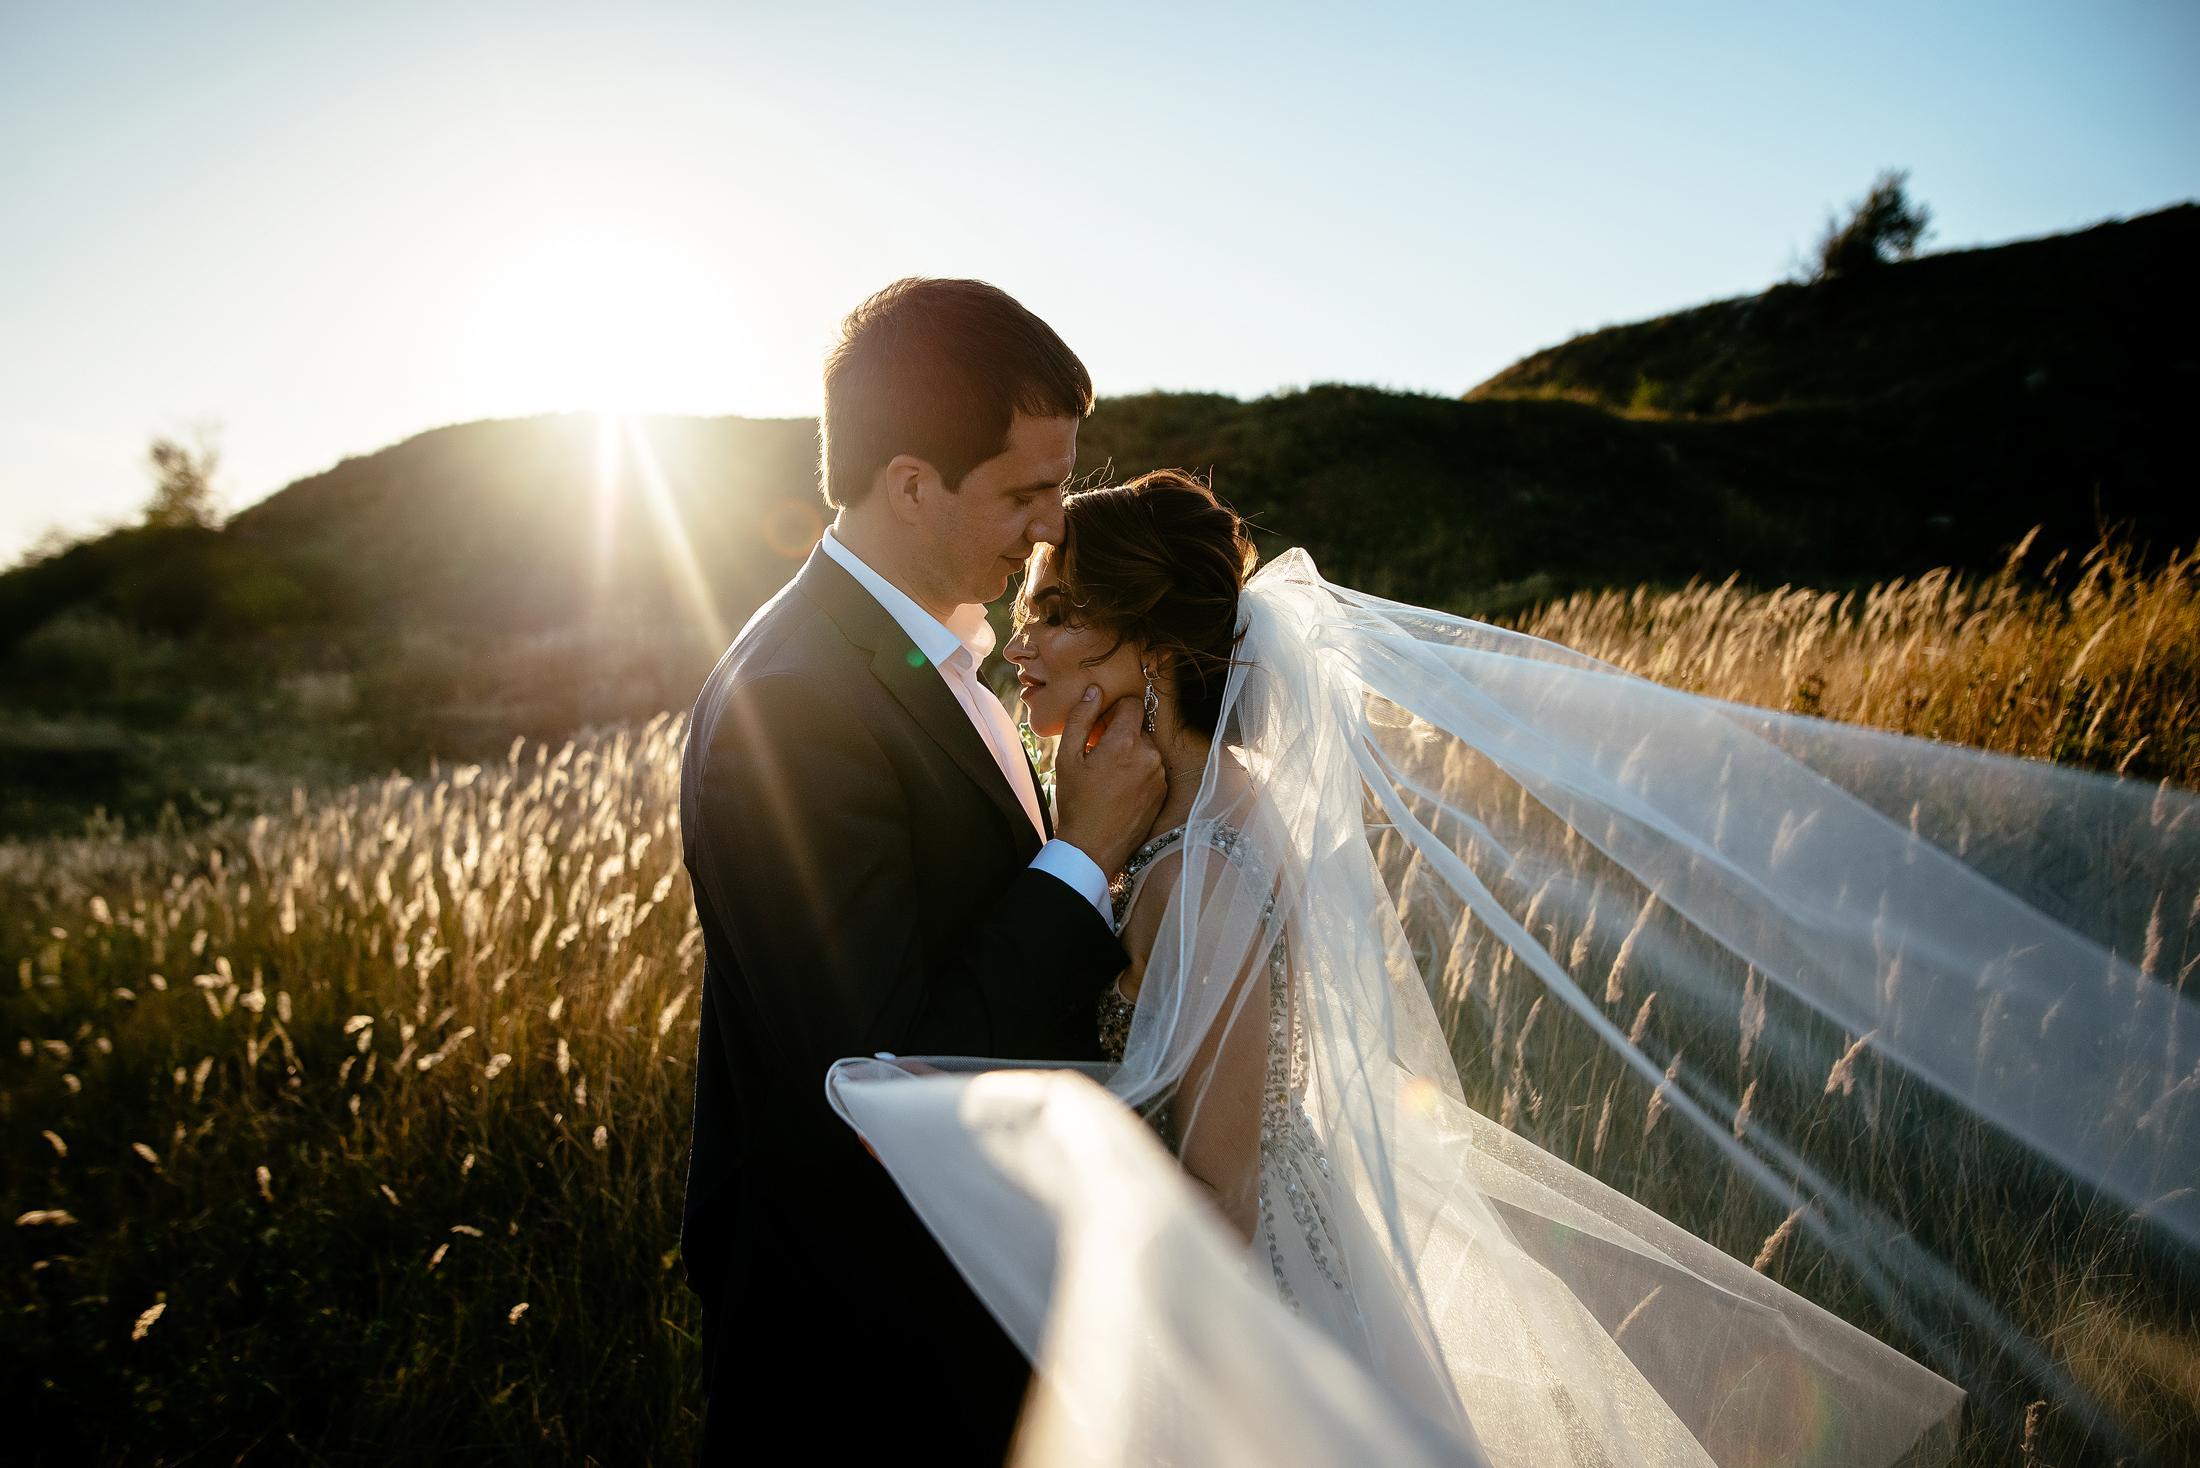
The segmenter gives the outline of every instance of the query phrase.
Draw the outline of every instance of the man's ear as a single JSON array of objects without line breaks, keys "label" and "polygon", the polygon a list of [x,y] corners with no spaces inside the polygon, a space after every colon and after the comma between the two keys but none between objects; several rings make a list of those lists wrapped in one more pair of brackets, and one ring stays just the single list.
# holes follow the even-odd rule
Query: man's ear
[{"label": "man's ear", "polygon": [[913,523],[921,512],[924,500],[943,491],[939,475],[929,462],[912,455],[900,454],[891,459],[879,472],[874,488],[899,523]]}]

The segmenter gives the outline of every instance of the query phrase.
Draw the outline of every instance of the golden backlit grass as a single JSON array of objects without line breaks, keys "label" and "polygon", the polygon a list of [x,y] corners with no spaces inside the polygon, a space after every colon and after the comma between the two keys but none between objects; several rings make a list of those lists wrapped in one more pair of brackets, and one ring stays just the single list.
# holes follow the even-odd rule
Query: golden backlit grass
[{"label": "golden backlit grass", "polygon": [[[676,1259],[702,955],[677,835],[679,716],[548,747],[515,743],[507,759],[294,798],[289,814],[205,827],[0,845],[0,936],[9,1042],[0,1062],[8,1320],[4,1357],[21,1436],[43,1436],[70,1462],[423,1456],[536,1461],[681,1461],[696,1445],[696,1316]],[[1975,586],[1941,575],[1845,599],[1696,587],[1669,597],[1576,598],[1528,620],[1531,629],[1687,687],[2030,753],[2189,778],[2199,612],[2190,559],[2146,575],[2104,550],[2060,593],[2011,571]],[[1776,1208],[1693,1182],[1655,1090],[1545,1051],[1568,1035],[1510,970],[1479,978],[1488,1002],[1454,1007],[1471,1098],[1845,1313],[1879,1324]],[[2033,1262],[2058,1284],[2016,1279],[2012,1313],[2146,1417],[2192,1378],[2193,1336],[2129,1306],[2133,1283],[2117,1246],[2034,1237],[1980,1212],[1983,1259]],[[1669,1041],[1688,1017],[1629,987],[1623,960],[1590,944],[1576,958],[1607,973],[1610,1012]],[[1858,1166],[1902,1173],[1895,1195],[1932,1202],[1944,1160],[1889,1135]],[[1800,1129],[1851,1094],[1767,1084],[1749,1103],[1768,1124]],[[1971,1462],[1992,1463],[2017,1429],[2000,1421],[1975,1434]],[[1850,1056],[1852,1092],[1879,1095],[1894,1082]],[[1528,1063],[1564,1088],[1526,1086]]]},{"label": "golden backlit grass", "polygon": [[[2025,1149],[1960,1113],[1853,1036],[1807,1014],[1751,972],[1685,992],[1660,992],[1674,968],[1640,962],[1640,952],[1690,953],[1683,922],[1597,853],[1530,809],[1520,788],[1466,766],[1437,777],[1461,799],[1519,801],[1519,869],[1552,873],[1534,890],[1494,892],[1648,1054],[1671,1061],[1657,1084],[1630,1071],[1487,932],[1417,895],[1402,845],[1379,846],[1452,1035],[1470,1102],[1554,1152],[1955,1378],[1969,1389],[1961,1462],[2109,1462],[2133,1452],[2174,1460],[2200,1453],[2200,1283],[2191,1260],[2124,1207],[2081,1195]],[[1519,618],[1519,627],[1666,683],[1722,698],[2191,786],[2200,762],[2200,550],[2146,570],[2116,542],[2028,573],[2029,537],[1995,575],[1968,580],[1943,571],[1842,596],[1786,588],[1752,595],[1728,585],[1576,597]],[[1732,1132],[1776,1135],[1923,1252],[1885,1300],[1807,1229],[1820,1199],[1789,1207],[1748,1187],[1700,1136],[1673,1124],[1667,1097],[1684,1071],[1695,1094],[1736,1098]],[[2153,894],[2140,970],[2182,990],[2199,967],[2200,871],[2185,886]],[[1929,1279],[1928,1255],[1979,1298],[1968,1311]]]},{"label": "golden backlit grass", "polygon": [[16,1398],[69,1457],[139,1462],[196,1451],[365,1459],[406,1452],[628,1462],[689,1452],[695,1427],[696,1317],[675,1256],[688,1124],[700,949],[675,829],[680,720],[663,715],[643,727],[412,780],[396,778],[293,804],[290,816],[179,834],[0,845],[15,1040],[5,1061],[10,1379],[29,1388]]},{"label": "golden backlit grass", "polygon": [[[1484,925],[1462,917],[1441,887],[1414,881],[1415,856],[1386,833],[1377,852],[1450,1036],[1468,1101],[1482,1112],[1961,1384],[1967,1392],[1959,1464],[2187,1461],[2200,1450],[2200,1332],[2192,1324],[2200,1295],[2193,1259],[2129,1208],[2079,1190],[2035,1154],[1972,1118],[1854,1036],[1831,1026],[1738,962],[1707,969],[1713,955],[1687,942],[1690,927],[1584,842],[1567,857],[1563,836],[1526,823],[1527,840],[1506,828],[1507,848],[1545,878],[1528,890],[1493,882],[1492,894],[1575,978],[1608,1018],[1664,1070],[1654,1081],[1630,1068]],[[1672,1106],[1681,1086],[1739,1139],[1772,1139],[1805,1158],[1837,1196],[1774,1197],[1752,1184]],[[1866,1228],[1896,1244],[1873,1267],[1887,1271],[1878,1291],[1849,1255],[1812,1234],[1836,1202],[1877,1216]],[[2180,986],[2200,965],[2182,940],[2149,957],[2149,967]],[[1473,801],[1472,777],[1445,782],[1447,799]],[[1549,901],[1562,887],[1594,891],[1588,902]]]},{"label": "golden backlit grass", "polygon": [[2147,569],[2128,544],[2108,537],[2077,558],[2059,554],[2036,569],[2026,567],[2037,530],[2017,545],[1995,575],[1968,578],[1944,569],[1843,594],[1785,587],[1764,593],[1693,581],[1679,592],[1586,592],[1535,609],[1510,624],[1671,686],[1739,702],[1820,716],[2002,752],[2200,786],[2200,547]]}]

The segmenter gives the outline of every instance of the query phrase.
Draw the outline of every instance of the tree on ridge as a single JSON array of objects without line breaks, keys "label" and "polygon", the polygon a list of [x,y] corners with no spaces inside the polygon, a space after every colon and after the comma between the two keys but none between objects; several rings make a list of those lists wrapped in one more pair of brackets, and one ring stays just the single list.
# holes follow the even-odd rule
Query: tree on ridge
[{"label": "tree on ridge", "polygon": [[1893,261],[1912,257],[1930,230],[1930,209],[1907,195],[1908,170],[1882,170],[1865,197],[1852,205],[1852,212],[1846,222],[1830,218],[1817,247],[1817,280],[1856,275]]},{"label": "tree on ridge", "polygon": [[150,526],[214,528],[222,519],[215,500],[214,478],[221,458],[215,429],[202,423],[194,432],[190,444],[178,437],[156,434],[149,446],[146,457],[156,486],[145,510],[145,523]]}]

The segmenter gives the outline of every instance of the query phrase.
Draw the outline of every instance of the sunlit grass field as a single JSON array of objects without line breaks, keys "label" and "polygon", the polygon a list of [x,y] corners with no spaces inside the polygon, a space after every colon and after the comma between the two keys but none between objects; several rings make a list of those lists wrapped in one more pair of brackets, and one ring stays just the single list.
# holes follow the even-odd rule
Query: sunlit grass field
[{"label": "sunlit grass field", "polygon": [[[386,1461],[394,1455],[508,1461],[676,1461],[692,1456],[699,1425],[696,1324],[676,1256],[702,956],[676,830],[681,715],[552,747],[515,742],[507,758],[297,797],[284,817],[0,846],[0,940],[8,1036],[0,1067],[5,1206],[5,1373],[18,1443],[43,1443],[53,1462]],[[2106,545],[2077,565],[1968,582],[1941,574],[1846,597],[1719,588],[1575,598],[1523,618],[1524,628],[1695,691],[2190,785],[2200,764],[2200,567],[2188,556],[2149,572]],[[2200,1342],[2130,1222],[2066,1208],[2029,1218],[1974,1219],[2007,1311],[2164,1454],[2200,1445]],[[1778,1218],[1693,1198],[1652,1098],[1584,1069],[1575,1094],[1537,1094],[1530,1118],[1506,1068],[1528,1054],[1531,997],[1504,998],[1489,980],[1490,1006],[1458,1012],[1457,1048],[1471,1099],[1854,1320],[1879,1320]],[[2080,1461],[2048,1452],[2084,1435],[2015,1397],[1981,1401],[1966,1462]],[[1912,1180],[1892,1193],[1935,1208],[1937,1169],[1976,1162],[1884,1132],[1863,1164]],[[1829,1084],[1763,1093],[1757,1115],[1791,1133],[1847,1094]],[[1615,983],[1610,1012],[1630,1023],[1643,999]],[[2180,983],[2194,956],[2169,954],[2158,976]]]},{"label": "sunlit grass field", "polygon": [[1700,582],[1666,595],[1647,591],[1584,593],[1539,607],[1512,624],[1662,683],[1735,701],[1856,723],[2009,754],[2200,786],[2200,547],[2145,570],[2127,543],[2107,538],[2079,557],[2056,555],[2035,568],[2028,535],[1993,577],[1965,578],[1944,569],[1846,594],[1789,588],[1758,594]]}]

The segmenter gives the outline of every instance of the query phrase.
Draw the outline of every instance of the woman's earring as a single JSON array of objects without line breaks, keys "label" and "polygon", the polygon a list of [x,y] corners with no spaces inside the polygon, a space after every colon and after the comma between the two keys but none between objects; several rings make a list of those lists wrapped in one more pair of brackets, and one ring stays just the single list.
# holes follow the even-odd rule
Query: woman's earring
[{"label": "woman's earring", "polygon": [[1141,667],[1146,679],[1142,705],[1143,711],[1142,730],[1149,734],[1155,732],[1157,711],[1159,706],[1157,694],[1150,670]]}]

